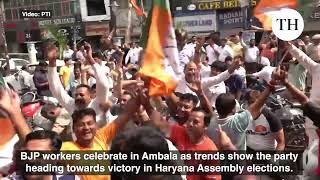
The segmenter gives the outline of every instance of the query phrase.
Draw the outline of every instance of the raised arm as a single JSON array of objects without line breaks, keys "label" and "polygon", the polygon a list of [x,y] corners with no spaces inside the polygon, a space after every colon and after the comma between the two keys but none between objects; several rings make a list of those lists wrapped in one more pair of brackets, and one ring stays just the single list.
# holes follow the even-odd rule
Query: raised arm
[{"label": "raised arm", "polygon": [[[141,90],[139,95],[140,97],[140,102],[144,107],[147,113],[150,118],[151,123],[162,132],[164,133],[166,137],[170,137],[171,131],[171,126],[168,121],[162,119],[162,116],[160,112],[153,107],[152,106],[150,103],[150,97],[148,96],[148,92],[145,90]],[[154,100],[155,104],[159,104],[161,102],[156,102],[160,99],[158,98],[153,98],[153,102]]]},{"label": "raised arm", "polygon": [[68,112],[72,113],[74,110],[74,99],[71,97],[69,95],[65,90],[59,78],[59,76],[57,72],[56,62],[57,52],[57,48],[54,46],[50,46],[48,50],[48,54],[47,56],[49,61],[48,76],[49,88],[53,95],[59,102],[64,108],[66,108]]},{"label": "raised arm", "polygon": [[281,82],[282,82],[284,86],[285,85],[288,90],[293,96],[294,97],[303,105],[307,104],[309,100],[309,98],[301,91],[288,81],[288,73],[284,71],[281,71]]},{"label": "raised arm", "polygon": [[268,84],[267,88],[263,91],[259,97],[254,103],[250,105],[248,109],[251,114],[253,118],[253,119],[257,119],[260,115],[263,107],[265,103],[265,102],[270,94],[274,89],[275,87],[273,86],[277,83],[278,79],[276,79],[280,76],[280,72],[279,69],[277,69],[273,72],[272,79]]},{"label": "raised arm", "polygon": [[114,87],[114,93],[113,91],[115,98],[116,96],[119,100],[121,98],[123,85],[123,72],[122,67],[118,66],[117,65],[116,70],[118,74],[116,82],[116,85]]},{"label": "raised arm", "polygon": [[248,48],[247,47],[246,43],[244,42],[242,36],[240,42],[244,49]]},{"label": "raised arm", "polygon": [[129,119],[133,117],[135,112],[138,112],[140,105],[139,99],[136,97],[135,97],[128,101],[124,108],[126,110],[124,111],[116,118],[114,122],[118,124],[119,129],[123,129],[129,120]]},{"label": "raised arm", "polygon": [[214,112],[212,106],[209,101],[204,92],[202,87],[201,80],[200,72],[198,71],[195,76],[195,83],[193,84],[187,83],[187,85],[189,88],[190,89],[197,94],[198,98],[199,98],[201,107],[207,111],[210,115],[211,116],[212,116]]},{"label": "raised arm", "polygon": [[95,73],[96,83],[96,101],[100,104],[106,104],[104,103],[108,102],[109,92],[110,85],[108,82],[108,80],[102,69],[102,68],[99,64],[95,62],[94,58],[92,56],[92,49],[90,44],[89,43],[85,43],[85,48],[87,51],[87,60],[92,67]]},{"label": "raised arm", "polygon": [[204,38],[200,37],[198,37],[196,43],[195,52],[193,60],[196,64],[199,69],[201,68],[201,51],[203,47],[204,41],[205,41]]},{"label": "raised arm", "polygon": [[308,56],[302,51],[295,46],[293,44],[289,43],[289,51],[293,57],[295,57],[299,62],[300,63],[311,73],[312,73],[314,69],[315,69],[318,64]]},{"label": "raised arm", "polygon": [[[5,110],[8,114],[10,119],[16,130],[20,138],[21,138],[24,142],[26,137],[31,131],[31,130],[27,124],[21,112],[20,105],[20,100],[17,94],[11,90],[9,89],[0,88],[0,107]],[[5,128],[7,127],[3,127],[1,128]]]},{"label": "raised arm", "polygon": [[233,72],[240,67],[240,63],[241,63],[239,59],[235,59],[230,67],[226,71],[219,74],[219,75],[203,79],[202,82],[202,86],[205,87],[210,87],[214,85],[218,84],[228,79]]}]

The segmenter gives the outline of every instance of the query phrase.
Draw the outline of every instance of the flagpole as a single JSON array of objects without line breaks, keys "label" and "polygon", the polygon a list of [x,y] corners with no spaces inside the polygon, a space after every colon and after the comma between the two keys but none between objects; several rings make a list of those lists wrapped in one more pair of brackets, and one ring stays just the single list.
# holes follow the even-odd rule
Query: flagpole
[{"label": "flagpole", "polygon": [[132,4],[128,2],[128,23],[126,33],[125,39],[125,43],[130,43],[131,39],[131,35],[132,23]]},{"label": "flagpole", "polygon": [[144,13],[145,13],[144,6],[144,0],[139,1],[141,2],[141,8],[143,12]]},{"label": "flagpole", "polygon": [[5,74],[5,75],[9,75],[10,73],[10,68],[9,59],[8,50],[6,38],[4,26],[4,18],[2,9],[3,9],[1,5],[0,7],[0,29],[2,30],[2,34],[1,35],[3,39],[4,45],[4,52],[6,61]]}]

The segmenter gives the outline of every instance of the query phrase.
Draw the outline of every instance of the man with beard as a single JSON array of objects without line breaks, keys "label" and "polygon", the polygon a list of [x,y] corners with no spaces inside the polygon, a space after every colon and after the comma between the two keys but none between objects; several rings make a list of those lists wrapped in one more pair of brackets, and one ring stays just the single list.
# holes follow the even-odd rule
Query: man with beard
[{"label": "man with beard", "polygon": [[49,70],[48,74],[49,82],[49,86],[51,91],[55,98],[57,98],[60,104],[71,114],[76,110],[80,110],[86,108],[91,108],[95,110],[96,114],[96,119],[98,127],[101,127],[107,123],[106,117],[106,113],[109,109],[110,105],[108,100],[109,88],[110,85],[108,83],[107,78],[103,72],[100,65],[96,63],[92,55],[92,50],[90,44],[86,43],[85,44],[88,56],[87,60],[92,67],[94,71],[97,82],[96,94],[96,98],[92,99],[90,92],[90,87],[86,85],[80,84],[76,89],[75,96],[74,98],[70,97],[66,91],[64,90],[59,78],[56,67],[57,48],[52,46],[48,48]]}]

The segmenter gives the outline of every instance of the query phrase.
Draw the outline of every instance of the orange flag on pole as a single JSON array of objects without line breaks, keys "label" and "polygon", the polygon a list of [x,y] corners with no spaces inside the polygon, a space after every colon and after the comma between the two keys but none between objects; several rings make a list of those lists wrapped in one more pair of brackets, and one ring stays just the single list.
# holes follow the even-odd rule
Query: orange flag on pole
[{"label": "orange flag on pole", "polygon": [[145,13],[143,11],[139,6],[137,3],[137,0],[129,0],[129,3],[132,4],[132,5],[134,8],[138,16],[141,16],[146,17]]},{"label": "orange flag on pole", "polygon": [[277,11],[281,10],[283,8],[287,8],[296,9],[298,4],[297,0],[261,0],[255,8],[254,11],[254,16],[259,19],[259,20],[262,24],[264,29],[269,31],[272,30],[272,14]]},{"label": "orange flag on pole", "polygon": [[[167,58],[174,70],[178,64],[178,52],[176,40],[174,32],[173,23],[170,10],[169,0],[153,0],[153,4],[152,11],[149,15],[151,19],[150,26],[148,33],[148,38],[144,56],[142,66],[139,72],[143,77],[148,77],[151,79],[149,87],[149,96],[167,96],[171,94],[175,89],[177,84],[175,79],[173,75],[165,72],[165,59]],[[177,73],[177,70],[174,72]]]}]

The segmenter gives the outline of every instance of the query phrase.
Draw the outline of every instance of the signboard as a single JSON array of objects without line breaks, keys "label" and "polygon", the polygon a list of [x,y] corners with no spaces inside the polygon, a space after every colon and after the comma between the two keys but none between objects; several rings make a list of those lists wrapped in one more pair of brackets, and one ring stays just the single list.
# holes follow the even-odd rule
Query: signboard
[{"label": "signboard", "polygon": [[244,20],[243,11],[240,9],[236,9],[234,10],[229,10],[217,11],[217,21],[219,30],[224,29],[240,28],[244,26]]},{"label": "signboard", "polygon": [[109,33],[109,26],[106,24],[90,24],[92,25],[87,25],[85,26],[85,30],[86,36],[93,36],[104,35]]},{"label": "signboard", "polygon": [[40,27],[46,26],[49,25],[54,25],[69,24],[74,24],[76,21],[74,17],[69,17],[71,18],[61,18],[55,19],[43,20],[38,22]]},{"label": "signboard", "polygon": [[189,33],[207,32],[216,30],[216,16],[215,12],[201,12],[197,11],[199,12],[179,12],[175,14],[174,21],[175,27],[180,27],[184,29]]},{"label": "signboard", "polygon": [[[72,39],[73,31],[71,27],[59,27],[59,30],[58,31],[61,35],[66,36],[67,39]],[[53,38],[53,36],[48,29],[41,29],[40,35],[42,39],[46,39]]]},{"label": "signboard", "polygon": [[[206,10],[211,10],[226,9],[230,9],[243,7],[246,1],[242,0],[183,0],[185,1],[174,2],[173,5],[173,9],[177,11],[187,11]],[[256,6],[259,1],[260,0],[248,0],[250,1],[249,5],[254,6]]]},{"label": "signboard", "polygon": [[309,21],[320,21],[320,6],[319,6],[313,10],[312,13],[309,18]]}]

